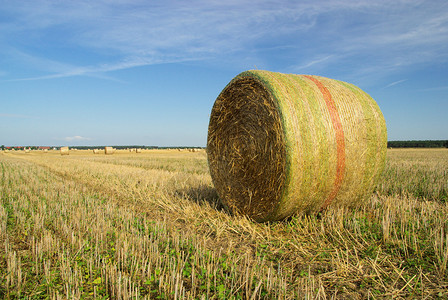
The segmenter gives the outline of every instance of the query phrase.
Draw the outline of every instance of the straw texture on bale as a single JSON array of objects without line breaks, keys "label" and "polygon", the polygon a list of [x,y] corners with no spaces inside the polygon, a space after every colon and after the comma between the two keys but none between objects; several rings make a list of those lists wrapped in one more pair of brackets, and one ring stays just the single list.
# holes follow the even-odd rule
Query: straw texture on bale
[{"label": "straw texture on bale", "polygon": [[113,147],[107,146],[105,148],[105,154],[109,155],[114,153],[115,151],[115,149]]},{"label": "straw texture on bale", "polygon": [[69,155],[69,147],[61,147],[60,150],[61,155]]},{"label": "straw texture on bale", "polygon": [[319,211],[331,205],[342,205],[351,206],[361,203],[370,196],[384,168],[387,143],[386,123],[378,106],[370,96],[352,84],[317,76],[286,74],[254,70],[244,72],[235,77],[224,89],[216,100],[211,113],[208,132],[207,149],[210,172],[216,189],[223,203],[232,210],[247,215],[257,221],[279,220],[300,211],[307,212]]}]

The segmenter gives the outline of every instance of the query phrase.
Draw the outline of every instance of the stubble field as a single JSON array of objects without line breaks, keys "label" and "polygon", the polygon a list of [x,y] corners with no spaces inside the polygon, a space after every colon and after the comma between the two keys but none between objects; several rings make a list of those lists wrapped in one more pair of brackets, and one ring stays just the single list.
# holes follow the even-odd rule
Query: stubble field
[{"label": "stubble field", "polygon": [[232,215],[221,206],[209,174],[205,151],[147,150],[142,153],[132,153],[122,150],[112,155],[96,154],[90,151],[71,151],[69,156],[61,156],[58,151],[41,151],[0,153],[0,298],[11,299],[302,299],[448,298],[448,149],[432,150],[388,150],[386,169],[379,185],[369,201],[357,208],[331,208],[317,215],[297,215],[281,222],[260,224],[238,215]]}]

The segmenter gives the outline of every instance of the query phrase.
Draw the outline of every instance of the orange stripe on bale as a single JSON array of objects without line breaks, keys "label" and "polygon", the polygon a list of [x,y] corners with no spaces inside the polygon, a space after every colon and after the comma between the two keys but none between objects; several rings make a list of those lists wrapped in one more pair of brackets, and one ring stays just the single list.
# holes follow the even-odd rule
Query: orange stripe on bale
[{"label": "orange stripe on bale", "polygon": [[329,195],[322,206],[322,210],[329,206],[334,199],[338,193],[342,183],[344,177],[345,163],[345,141],[344,134],[339,114],[336,108],[335,103],[329,91],[320,81],[315,78],[308,75],[304,76],[313,81],[318,87],[322,94],[325,100],[331,119],[333,127],[335,131],[337,147],[337,165],[336,176],[333,190]]}]

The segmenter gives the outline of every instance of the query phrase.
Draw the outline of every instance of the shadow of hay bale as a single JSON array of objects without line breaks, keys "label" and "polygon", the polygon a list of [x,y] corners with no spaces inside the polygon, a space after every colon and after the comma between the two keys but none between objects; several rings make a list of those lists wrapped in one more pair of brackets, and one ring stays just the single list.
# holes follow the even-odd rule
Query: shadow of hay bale
[{"label": "shadow of hay bale", "polygon": [[196,187],[190,187],[182,189],[176,190],[175,193],[176,195],[187,199],[200,205],[202,205],[205,203],[209,204],[212,208],[218,211],[223,211],[228,214],[231,215],[230,211],[223,205],[221,200],[219,197],[215,188],[210,186],[204,185]]}]

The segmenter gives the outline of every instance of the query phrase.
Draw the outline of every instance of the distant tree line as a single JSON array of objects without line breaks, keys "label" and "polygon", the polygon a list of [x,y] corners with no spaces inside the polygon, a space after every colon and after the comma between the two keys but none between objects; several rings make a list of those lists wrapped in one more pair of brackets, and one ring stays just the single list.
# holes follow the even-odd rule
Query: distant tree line
[{"label": "distant tree line", "polygon": [[37,146],[9,146],[1,145],[0,148],[2,150],[11,150],[9,149],[20,150],[25,149],[36,150],[40,148]]},{"label": "distant tree line", "polygon": [[[163,147],[155,146],[133,145],[122,145],[116,146],[112,145],[113,148],[118,149],[140,148],[141,149],[190,149],[194,148],[197,149],[201,149],[204,147],[194,146],[181,146]],[[40,146],[10,146],[0,145],[0,149],[2,150],[9,149],[20,150],[25,149],[36,150],[40,149],[47,148],[51,149],[54,148],[58,150],[60,149],[60,146],[44,146],[46,147]],[[94,149],[104,149],[105,146],[111,146],[109,145],[99,145],[95,146],[69,146],[70,149],[77,149],[81,150]]]},{"label": "distant tree line", "polygon": [[94,149],[102,149],[106,146],[110,146],[116,149],[126,149],[131,148],[150,149],[155,149],[159,148],[156,146],[152,146],[134,145],[117,145],[119,146],[111,145],[98,145],[96,146],[69,146],[69,148],[75,148],[81,150]]},{"label": "distant tree line", "polygon": [[411,140],[413,141],[388,141],[387,146],[388,144],[388,148],[448,148],[448,140],[425,140],[421,141],[415,140]]},{"label": "distant tree line", "polygon": [[147,150],[152,149],[190,149],[194,148],[197,149],[201,149],[204,147],[194,146],[154,146],[134,145],[116,145],[118,146],[112,145],[99,145],[95,146],[69,146],[69,148],[74,149],[84,150],[88,149],[92,149],[96,148],[97,149],[101,149],[105,147],[106,146],[110,146],[116,149],[128,149],[132,148],[147,149]]}]

